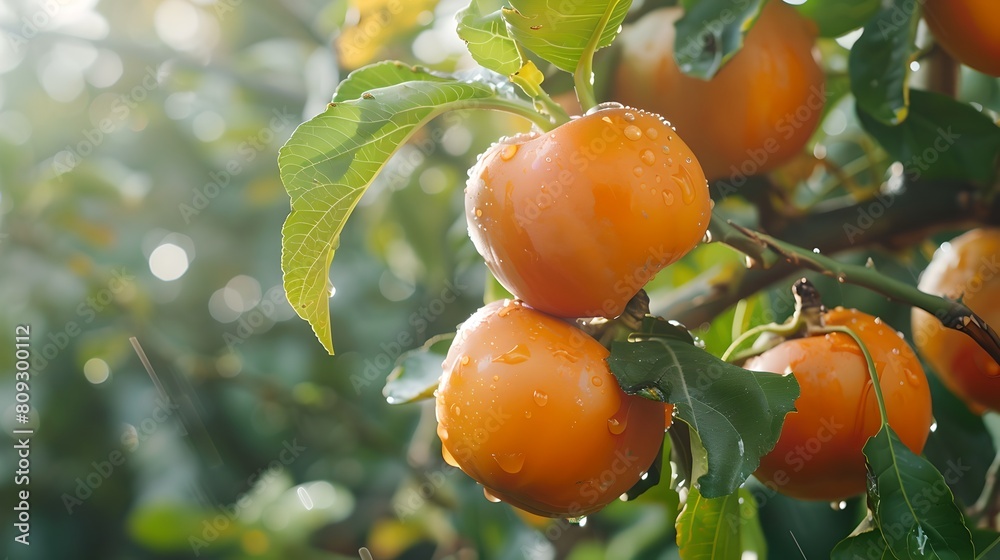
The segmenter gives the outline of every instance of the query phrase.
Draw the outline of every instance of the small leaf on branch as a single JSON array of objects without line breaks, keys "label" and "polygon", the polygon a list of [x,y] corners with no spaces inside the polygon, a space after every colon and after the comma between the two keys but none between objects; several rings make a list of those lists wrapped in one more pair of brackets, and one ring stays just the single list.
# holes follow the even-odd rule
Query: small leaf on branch
[{"label": "small leaf on branch", "polygon": [[404,404],[431,398],[438,385],[439,380],[443,372],[442,365],[456,333],[448,333],[433,337],[420,347],[403,353],[397,361],[395,368],[390,372],[382,393],[390,404]]},{"label": "small leaf on branch", "polygon": [[469,51],[475,61],[486,68],[506,76],[514,74],[522,66],[521,57],[516,44],[510,37],[500,10],[484,15],[482,11],[482,0],[472,0],[469,6],[455,14],[458,22],[457,30],[459,37],[466,42]]},{"label": "small leaf on branch", "polygon": [[742,48],[745,35],[753,25],[759,15],[763,5],[762,0],[705,0],[697,2],[684,2],[685,14],[676,24],[676,32],[674,56],[679,68],[686,74],[704,79],[710,79]]},{"label": "small leaf on branch", "polygon": [[919,19],[921,2],[910,0],[894,0],[884,3],[876,17],[865,26],[863,33],[850,50],[849,67],[851,88],[856,100],[857,106],[879,121],[888,124],[897,124],[907,119],[909,108],[909,65],[915,58],[917,52],[914,37]]},{"label": "small leaf on branch", "polygon": [[[563,0],[510,0],[510,7],[502,10],[511,37],[526,48],[564,71],[573,73],[585,51],[588,41],[595,31],[609,5],[607,0],[582,0],[571,2]],[[608,47],[614,40],[631,4],[631,0],[619,0],[607,24],[602,31],[597,48]]]}]

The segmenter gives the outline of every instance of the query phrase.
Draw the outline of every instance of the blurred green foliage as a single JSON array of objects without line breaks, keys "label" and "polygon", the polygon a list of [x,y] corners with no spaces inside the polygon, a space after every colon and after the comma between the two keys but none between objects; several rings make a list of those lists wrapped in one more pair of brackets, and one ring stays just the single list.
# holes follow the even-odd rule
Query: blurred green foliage
[{"label": "blurred green foliage", "polygon": [[[521,516],[505,505],[488,503],[474,482],[442,462],[431,403],[389,407],[380,391],[399,355],[439,333],[449,332],[482,303],[486,270],[466,235],[462,196],[466,168],[496,137],[526,129],[526,123],[505,116],[480,114],[433,123],[395,157],[346,226],[330,277],[336,291],[330,302],[337,356],[331,358],[287,305],[281,287],[279,230],[289,208],[274,159],[296,125],[322,110],[345,72],[376,59],[397,58],[451,71],[471,62],[453,28],[458,1],[342,0],[198,0],[13,0],[0,6],[0,301],[3,428],[14,430],[14,326],[32,326],[31,546],[15,544],[12,522],[0,528],[4,554],[14,558],[356,558],[364,545],[377,560],[435,558],[677,559],[673,528],[678,496],[662,484],[633,502],[613,504],[582,527]],[[836,505],[804,503],[774,495],[751,480],[771,558],[822,557],[858,523],[865,509],[859,500]],[[838,196],[869,196],[891,162],[861,134],[849,100],[831,107],[816,140],[830,160],[855,171],[846,186],[808,165],[784,182],[803,182],[796,201],[807,206]],[[931,435],[926,454],[940,469],[958,455],[972,469],[953,488],[964,504],[974,500],[993,455],[993,441],[983,424],[932,379],[939,430]],[[687,288],[736,271],[742,260],[727,248],[711,245],[700,248],[658,277],[649,289],[655,303],[685,297]],[[706,325],[692,325],[716,354],[732,340],[734,316],[748,324],[785,318],[791,311],[786,286],[775,286]],[[842,303],[864,309],[906,332],[909,311],[861,289],[813,276],[830,306]],[[934,244],[894,254],[853,252],[845,260],[864,263],[870,255],[884,273],[914,283]],[[998,82],[968,71],[960,94],[988,109],[1000,110]],[[15,453],[0,452],[4,509],[14,500]],[[846,49],[827,39],[821,44],[834,79],[846,60]],[[149,357],[162,390],[149,378],[128,340],[135,336]]]}]

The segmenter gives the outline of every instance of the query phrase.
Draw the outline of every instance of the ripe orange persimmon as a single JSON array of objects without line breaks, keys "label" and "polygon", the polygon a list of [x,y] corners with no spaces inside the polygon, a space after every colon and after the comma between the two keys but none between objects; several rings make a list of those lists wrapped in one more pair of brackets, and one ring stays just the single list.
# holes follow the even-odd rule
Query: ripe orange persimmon
[{"label": "ripe orange persimmon", "polygon": [[487,497],[503,501],[537,515],[553,517],[578,517],[598,510],[632,488],[660,451],[664,432],[664,404],[624,393],[607,367],[608,350],[573,325],[537,311],[515,300],[486,304],[461,326],[444,363],[444,373],[435,396],[438,431],[445,460],[484,485]]},{"label": "ripe orange persimmon", "polygon": [[[986,228],[969,231],[939,248],[921,277],[918,287],[928,293],[957,299],[961,297],[964,304],[991,325],[1000,325],[1000,274],[994,265],[1000,252],[1000,229]],[[925,311],[915,308],[912,312],[912,328],[916,348],[932,367],[946,387],[965,401],[979,414],[987,409],[1000,411],[1000,366],[973,339],[962,333],[943,326],[938,319]]]},{"label": "ripe orange persimmon", "polygon": [[[867,364],[859,347],[848,334],[831,333],[786,341],[747,362],[744,367],[751,370],[794,374],[800,386],[800,396],[795,403],[796,410],[786,416],[779,439],[774,449],[763,458],[755,476],[771,488],[796,498],[829,501],[842,500],[866,491],[866,472],[862,446],[879,430],[881,420]],[[871,316],[853,309],[838,308],[824,313],[823,320],[826,326],[847,326],[861,338],[872,357],[878,374],[890,425],[905,445],[918,454],[922,451],[932,422],[930,393],[925,375],[915,354],[895,329]]]},{"label": "ripe orange persimmon", "polygon": [[926,0],[923,6],[924,18],[937,42],[957,60],[981,72],[995,76],[1000,76],[1000,18],[997,11],[1000,6],[993,0]]},{"label": "ripe orange persimmon", "polygon": [[702,239],[709,223],[712,205],[705,176],[690,149],[659,115],[618,107],[594,111],[544,134],[526,134],[503,140],[486,151],[470,171],[465,200],[470,237],[492,272],[507,289],[534,308],[561,317],[618,316],[628,302],[658,271],[682,257]]},{"label": "ripe orange persimmon", "polygon": [[666,8],[652,12],[621,33],[622,60],[618,68],[613,96],[616,101],[658,112],[670,121],[697,155],[708,179],[739,178],[768,171],[785,162],[801,151],[819,123],[826,97],[824,74],[812,53],[817,32],[816,25],[779,0],[767,2],[758,20],[746,36],[743,48],[709,81],[682,74],[674,58],[675,23],[684,14],[680,8]]}]

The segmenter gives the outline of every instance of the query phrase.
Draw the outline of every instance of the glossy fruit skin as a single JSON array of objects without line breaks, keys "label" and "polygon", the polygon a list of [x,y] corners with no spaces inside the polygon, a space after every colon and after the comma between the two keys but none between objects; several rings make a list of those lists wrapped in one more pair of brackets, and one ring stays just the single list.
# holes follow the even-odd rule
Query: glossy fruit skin
[{"label": "glossy fruit skin", "polygon": [[[963,303],[992,326],[1000,325],[1000,274],[995,263],[1000,251],[1000,229],[984,228],[969,231],[938,249],[919,280],[918,288],[928,293],[954,298],[962,297]],[[943,326],[935,317],[925,311],[915,308],[912,312],[912,329],[916,348],[934,370],[945,386],[969,404],[974,413],[982,413],[985,409],[1000,410],[1000,367],[978,344],[965,334]]]},{"label": "glossy fruit skin", "polygon": [[466,211],[470,237],[496,278],[512,293],[536,309],[561,317],[619,316],[630,299],[662,268],[676,261],[699,243],[708,227],[712,204],[704,174],[690,149],[658,115],[624,108],[608,108],[577,118],[546,134],[518,136],[503,140],[486,151],[470,171],[466,192]]},{"label": "glossy fruit skin", "polygon": [[672,123],[697,155],[709,180],[728,178],[737,186],[748,176],[765,172],[775,168],[801,152],[819,123],[826,97],[824,73],[814,58],[813,48],[817,32],[815,25],[782,1],[769,1],[746,37],[743,48],[708,81],[682,74],[674,58],[675,23],[684,14],[680,8],[665,8],[649,13],[621,34],[622,61],[618,67],[613,97],[617,101],[660,113]]},{"label": "glossy fruit skin", "polygon": [[1000,18],[997,13],[998,5],[994,0],[926,0],[923,7],[924,18],[937,42],[957,60],[981,72],[994,76],[1000,76]]},{"label": "glossy fruit skin", "polygon": [[445,460],[482,484],[490,495],[533,514],[551,517],[576,517],[597,511],[632,487],[661,450],[664,428],[664,404],[624,393],[606,365],[607,349],[574,326],[535,310],[516,300],[488,303],[462,325],[444,363],[444,372],[436,396],[438,431]]},{"label": "glossy fruit skin", "polygon": [[[755,476],[770,488],[798,499],[837,501],[865,492],[866,474],[863,446],[880,429],[881,421],[874,390],[863,354],[852,338],[840,332],[786,341],[747,362],[744,367],[751,370],[781,373],[792,371],[800,385],[800,397],[795,401],[796,411],[787,415],[776,447],[763,458]],[[890,425],[907,447],[918,454],[922,451],[932,422],[930,393],[925,375],[914,352],[892,327],[861,311],[838,308],[824,314],[825,325],[850,327],[865,343],[876,365]]]}]

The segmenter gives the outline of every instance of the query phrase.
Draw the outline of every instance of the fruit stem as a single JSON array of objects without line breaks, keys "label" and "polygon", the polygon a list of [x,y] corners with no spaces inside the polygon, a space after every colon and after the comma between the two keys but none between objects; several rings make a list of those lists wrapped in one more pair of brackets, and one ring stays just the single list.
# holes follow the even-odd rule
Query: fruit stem
[{"label": "fruit stem", "polygon": [[[793,265],[809,268],[836,279],[840,282],[858,285],[897,301],[922,309],[938,318],[944,326],[964,333],[973,339],[996,360],[1000,363],[1000,336],[981,318],[961,302],[928,294],[910,285],[886,276],[867,266],[844,264],[822,255],[729,222],[729,226],[741,233],[750,240],[754,253],[747,255],[767,263],[764,253],[772,251]],[[739,250],[735,244],[729,244]]]},{"label": "fruit stem", "polygon": [[557,124],[552,121],[549,117],[540,113],[531,105],[525,102],[498,98],[472,100],[456,106],[453,109],[486,109],[502,111],[522,117],[530,121],[541,130],[545,132],[552,130]]},{"label": "fruit stem", "polygon": [[869,351],[864,343],[856,333],[848,327],[840,326],[829,326],[813,330],[813,334],[841,333],[846,334],[853,338],[860,348],[865,358],[875,393],[883,426],[888,426],[888,419],[883,396],[876,367]]},{"label": "fruit stem", "polygon": [[574,73],[574,84],[579,102],[584,113],[597,104],[594,92],[593,75],[593,58],[610,19],[620,0],[610,2],[585,47]]},{"label": "fruit stem", "polygon": [[[757,326],[745,332],[734,340],[721,357],[722,361],[729,361],[733,363],[739,363],[770,348],[786,339],[804,336],[807,331],[822,327],[822,314],[824,310],[818,291],[808,279],[802,277],[793,285],[792,290],[795,301],[795,307],[792,316],[783,323],[771,323]],[[766,333],[778,335],[773,342],[762,347],[755,346],[748,351],[736,354],[737,350],[747,341]]]}]

